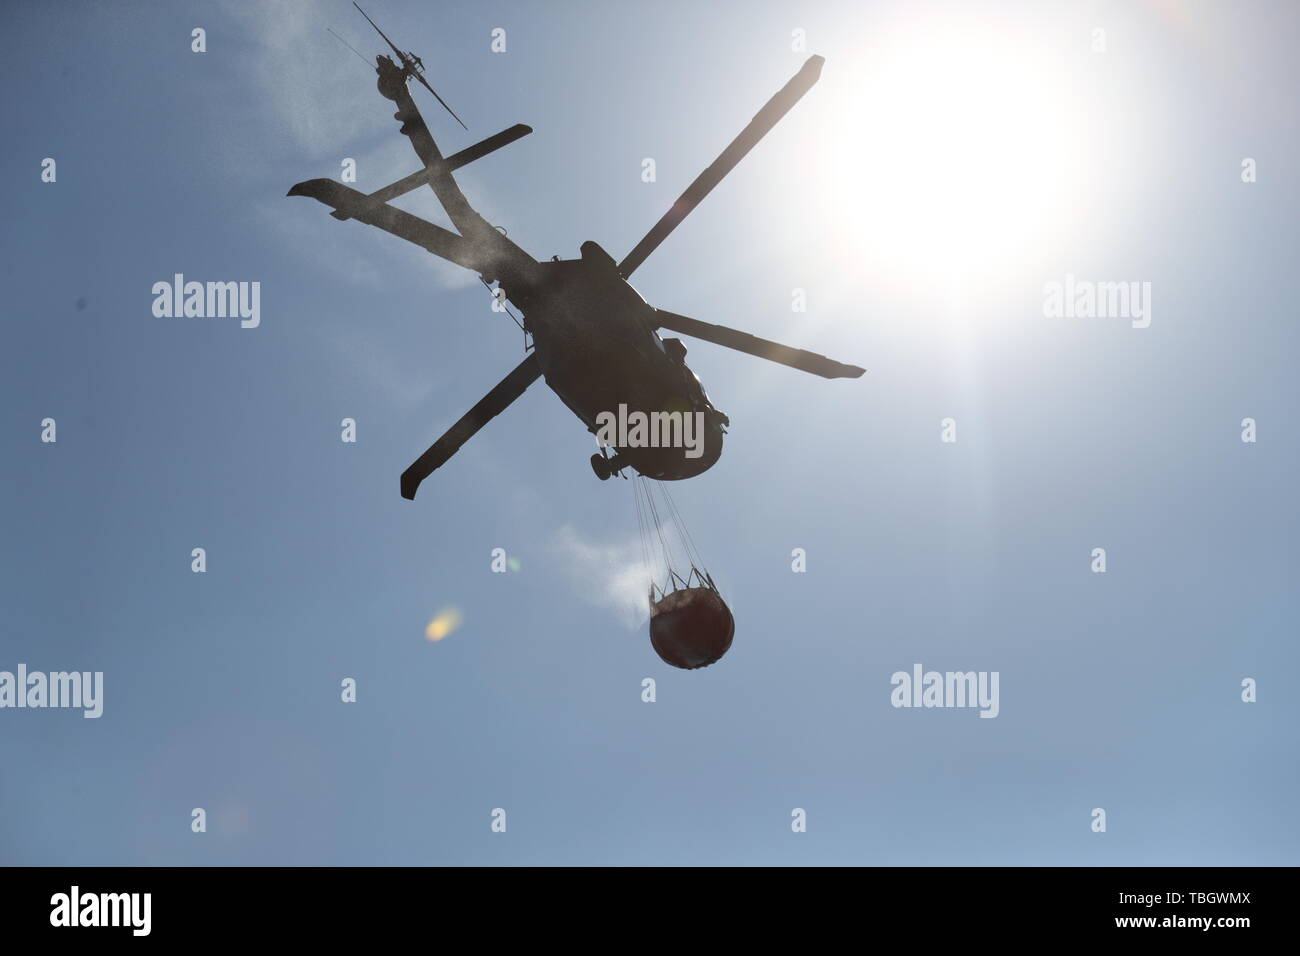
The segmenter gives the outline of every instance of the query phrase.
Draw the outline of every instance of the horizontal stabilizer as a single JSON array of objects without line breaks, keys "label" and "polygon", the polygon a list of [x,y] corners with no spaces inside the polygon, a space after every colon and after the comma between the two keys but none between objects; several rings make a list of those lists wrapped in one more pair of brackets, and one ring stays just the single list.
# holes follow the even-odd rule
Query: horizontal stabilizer
[{"label": "horizontal stabilizer", "polygon": [[835,361],[819,354],[786,346],[726,327],[707,323],[681,315],[656,309],[654,314],[657,327],[707,341],[826,378],[856,378],[864,375],[865,369]]},{"label": "horizontal stabilizer", "polygon": [[[531,133],[533,129],[523,124],[518,124],[481,142],[444,159],[441,171],[451,172]],[[432,172],[425,167],[381,189],[367,195],[367,199],[380,203],[386,203],[408,193],[429,182]],[[330,214],[336,219],[345,220],[352,217],[339,209]]]},{"label": "horizontal stabilizer", "polygon": [[510,128],[456,153],[446,159],[448,171],[453,171],[509,144],[533,132],[532,128],[524,124],[517,124]]},{"label": "horizontal stabilizer", "polygon": [[[367,196],[371,202],[386,203],[408,193],[427,183],[429,179],[429,169],[421,169]],[[339,219],[349,218],[345,213],[336,210],[331,215]]]},{"label": "horizontal stabilizer", "polygon": [[471,244],[460,236],[395,207],[376,201],[364,194],[329,179],[314,179],[297,184],[289,190],[288,195],[313,198],[351,218],[374,226],[422,247],[433,254],[469,269],[478,269]]}]

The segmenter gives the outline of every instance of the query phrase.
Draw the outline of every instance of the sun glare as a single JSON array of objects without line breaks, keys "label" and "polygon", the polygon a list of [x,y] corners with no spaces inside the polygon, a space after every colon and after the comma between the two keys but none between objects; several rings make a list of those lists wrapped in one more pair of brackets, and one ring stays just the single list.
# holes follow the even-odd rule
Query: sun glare
[{"label": "sun glare", "polygon": [[880,266],[935,278],[962,278],[1017,259],[1046,236],[1063,234],[1070,218],[1072,182],[1078,172],[1076,147],[1069,133],[1072,93],[1059,80],[1061,63],[1028,36],[1016,35],[988,23],[958,31],[919,26],[898,30],[862,57],[846,90],[842,113],[848,142],[841,144],[833,178],[840,209],[855,238],[848,248]]}]

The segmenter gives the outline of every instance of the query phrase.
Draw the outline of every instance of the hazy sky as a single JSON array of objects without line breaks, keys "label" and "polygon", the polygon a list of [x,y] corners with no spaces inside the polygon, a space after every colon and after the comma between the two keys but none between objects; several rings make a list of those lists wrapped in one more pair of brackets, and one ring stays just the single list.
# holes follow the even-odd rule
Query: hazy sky
[{"label": "hazy sky", "polygon": [[[369,57],[380,43],[346,0],[317,4],[4,4],[3,343],[0,669],[103,671],[105,712],[0,709],[0,862],[20,864],[1293,864],[1300,862],[1297,655],[1297,222],[1297,9],[1290,3],[424,3],[372,0],[366,9],[395,40],[423,56],[431,82],[471,127],[465,134],[420,90],[415,97],[448,154],[520,121],[536,133],[461,171],[468,198],[535,257],[572,256],[590,238],[620,258],[812,52],[828,59],[820,83],[635,275],[650,303],[866,366],[862,380],[829,382],[690,339],[688,361],[733,425],[720,464],[671,490],[737,618],[734,647],[715,667],[683,673],[660,662],[618,585],[638,550],[632,483],[594,479],[591,435],[540,382],[405,502],[399,472],[520,360],[522,337],[470,274],[286,190],[356,159],[359,189],[374,191],[418,165],[366,66],[324,31],[331,26]],[[261,283],[261,323],[153,316],[151,286],[173,277]],[[1001,713],[891,707],[892,673],[924,669],[999,672]],[[1046,284],[1079,280],[1150,283],[1150,320],[1046,317]],[[425,639],[429,618],[454,606],[464,620],[444,641]],[[431,196],[410,195],[399,206],[435,217]],[[340,442],[342,418],[357,420],[358,443]],[[498,546],[520,570],[491,573]],[[806,549],[807,573],[791,572],[791,549]],[[207,810],[207,833],[190,832],[194,807]],[[192,28],[205,28],[207,53],[191,53]],[[191,573],[193,548],[207,549],[207,572]],[[57,420],[57,443],[40,442],[44,418]],[[340,702],[345,677],[357,680],[358,702]],[[1258,681],[1258,702],[1241,701],[1243,679]]]}]

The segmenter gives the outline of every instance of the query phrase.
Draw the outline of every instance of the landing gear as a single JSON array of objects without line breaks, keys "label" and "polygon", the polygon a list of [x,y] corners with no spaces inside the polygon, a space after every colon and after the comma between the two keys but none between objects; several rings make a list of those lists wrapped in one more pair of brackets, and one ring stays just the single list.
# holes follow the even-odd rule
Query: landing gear
[{"label": "landing gear", "polygon": [[595,474],[602,481],[608,480],[613,475],[619,473],[623,465],[616,454],[610,458],[604,452],[591,455],[590,463]]}]

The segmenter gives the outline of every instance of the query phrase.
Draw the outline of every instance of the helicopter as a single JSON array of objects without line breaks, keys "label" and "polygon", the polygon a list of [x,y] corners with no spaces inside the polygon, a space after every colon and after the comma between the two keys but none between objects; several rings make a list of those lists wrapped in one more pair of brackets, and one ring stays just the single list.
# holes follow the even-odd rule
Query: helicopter
[{"label": "helicopter", "polygon": [[[580,258],[537,260],[474,210],[454,179],[454,171],[533,132],[522,123],[444,157],[412,97],[408,81],[414,77],[431,91],[417,57],[398,48],[362,10],[363,15],[396,53],[401,65],[383,53],[374,57],[379,94],[396,104],[401,133],[408,137],[422,167],[400,180],[368,194],[329,179],[312,179],[292,186],[287,195],[311,197],[332,208],[333,218],[364,222],[419,246],[434,255],[478,273],[494,295],[494,310],[519,309],[518,323],[524,331],[526,357],[400,475],[401,496],[413,500],[421,482],[450,459],[484,425],[507,408],[540,377],[598,439],[599,452],[591,456],[591,468],[602,481],[628,468],[645,477],[664,481],[686,479],[704,472],[719,460],[729,418],[713,405],[699,380],[685,363],[686,348],[679,338],[659,336],[661,329],[703,340],[826,378],[859,378],[865,369],[651,306],[628,281],[636,269],[818,80],[825,59],[815,55],[766,103],[727,148],[690,185],[665,214],[620,262],[591,239],[580,244]],[[673,442],[648,444],[633,428],[622,445],[602,440],[599,424],[616,410],[666,420],[689,415],[701,425],[702,442],[692,450]],[[391,200],[427,184],[458,232],[447,230],[389,204]]]}]

